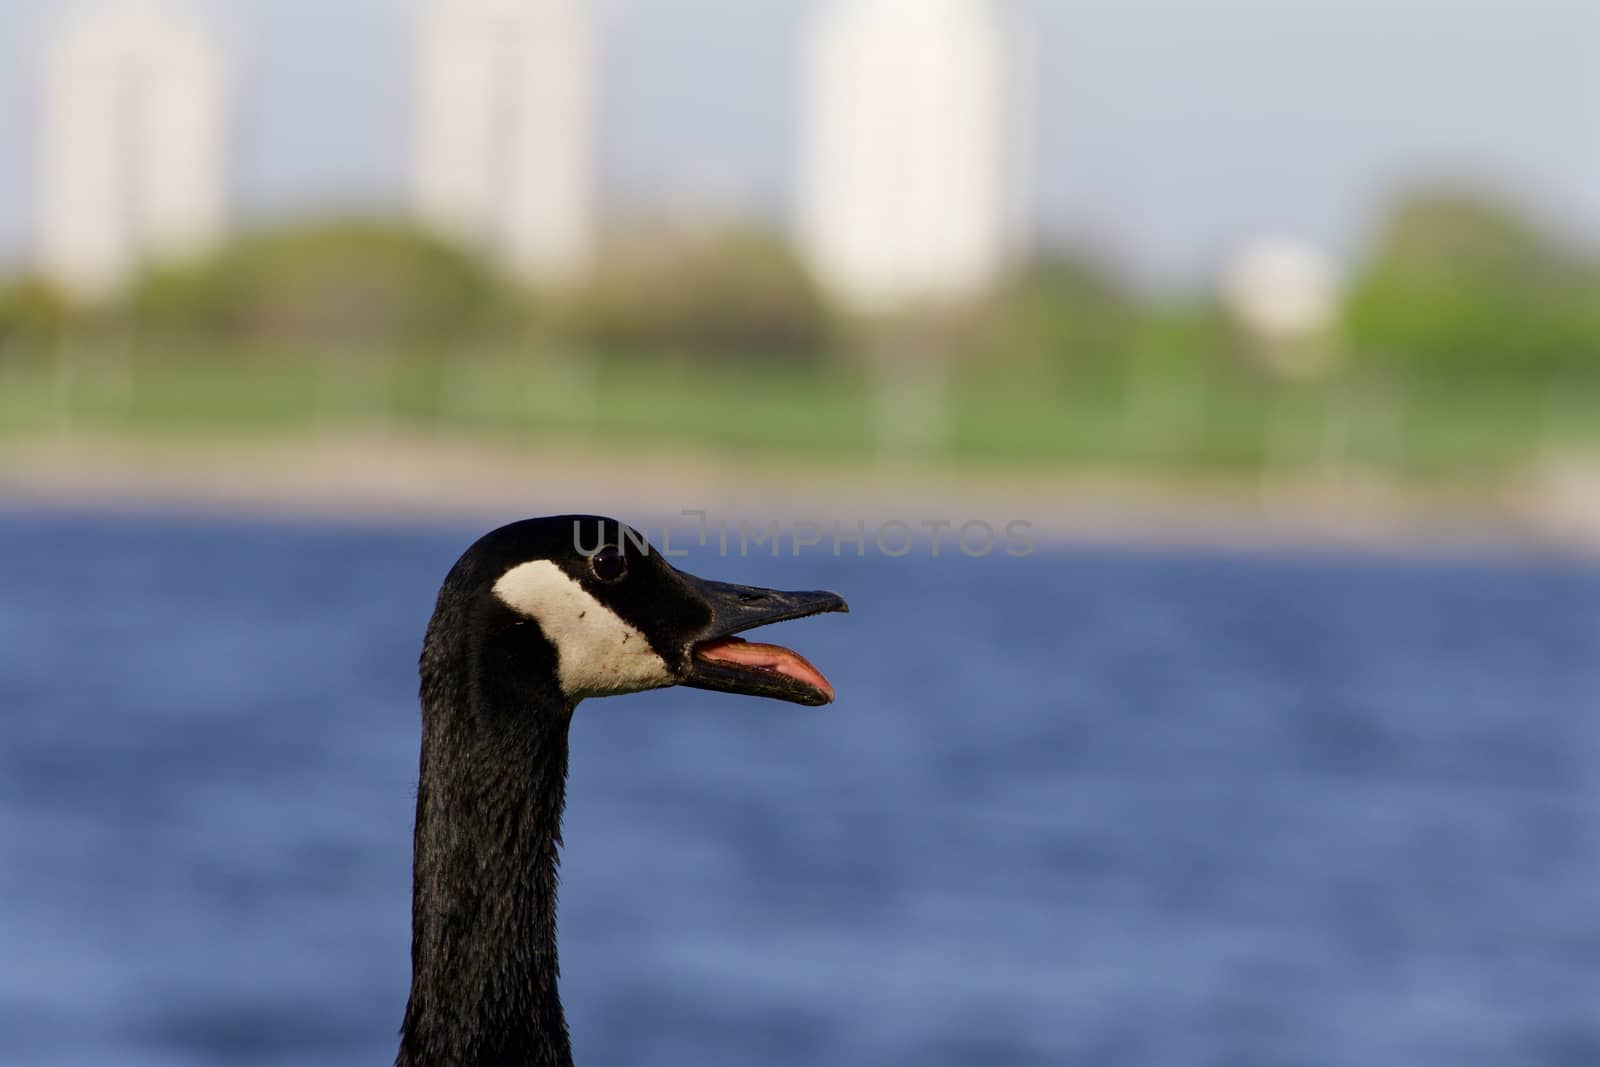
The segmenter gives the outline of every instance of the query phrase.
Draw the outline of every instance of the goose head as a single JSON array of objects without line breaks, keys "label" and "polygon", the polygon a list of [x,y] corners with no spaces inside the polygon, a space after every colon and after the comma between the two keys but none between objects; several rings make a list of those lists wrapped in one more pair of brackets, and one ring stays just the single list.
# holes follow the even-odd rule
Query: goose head
[{"label": "goose head", "polygon": [[495,677],[498,685],[555,696],[569,709],[581,700],[677,686],[756,696],[813,706],[831,703],[835,693],[825,677],[799,654],[782,646],[749,642],[737,635],[770,624],[849,608],[838,594],[822,591],[792,592],[712,581],[676,569],[635,530],[615,520],[592,516],[562,516],[518,522],[490,533],[469,549],[446,580],[435,617],[467,640],[466,652],[476,663],[478,677]]}]

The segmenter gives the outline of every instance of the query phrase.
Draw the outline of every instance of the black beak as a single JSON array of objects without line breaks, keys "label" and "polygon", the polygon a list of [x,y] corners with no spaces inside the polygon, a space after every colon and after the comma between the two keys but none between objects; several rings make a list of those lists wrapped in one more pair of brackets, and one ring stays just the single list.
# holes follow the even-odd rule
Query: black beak
[{"label": "black beak", "polygon": [[711,620],[690,645],[688,673],[679,684],[695,688],[773,698],[810,706],[829,704],[835,694],[825,678],[798,654],[780,646],[747,643],[734,636],[757,627],[829,612],[848,612],[848,604],[838,594],[824,591],[790,592],[711,581],[685,574],[681,575],[711,609]]}]

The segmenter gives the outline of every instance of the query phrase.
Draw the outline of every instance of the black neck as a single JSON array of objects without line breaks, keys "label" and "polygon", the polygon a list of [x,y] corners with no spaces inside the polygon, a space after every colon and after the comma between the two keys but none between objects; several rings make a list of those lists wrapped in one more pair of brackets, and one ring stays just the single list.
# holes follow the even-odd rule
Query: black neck
[{"label": "black neck", "polygon": [[424,661],[423,738],[415,833],[412,960],[413,976],[397,1066],[406,1067],[571,1067],[570,1042],[557,988],[556,887],[571,708],[553,693],[486,693],[471,685],[430,678]]}]

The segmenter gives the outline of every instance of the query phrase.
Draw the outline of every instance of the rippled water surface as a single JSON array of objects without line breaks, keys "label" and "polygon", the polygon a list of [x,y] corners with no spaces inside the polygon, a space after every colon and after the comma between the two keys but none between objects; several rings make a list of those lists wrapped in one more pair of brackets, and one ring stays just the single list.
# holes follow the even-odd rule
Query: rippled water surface
[{"label": "rippled water surface", "polygon": [[[1174,1065],[1591,1065],[1600,1063],[1600,572],[1576,565],[1506,561],[1445,563],[1083,552],[1021,560],[693,559],[685,564],[714,577],[846,592],[855,614],[794,624],[786,635],[831,676],[842,699],[823,712],[702,693],[672,692],[584,704],[575,726],[561,915],[564,985],[579,1063],[691,1065]],[[410,837],[418,735],[414,658],[440,577],[476,530],[9,516],[0,525],[0,1063],[25,1066],[388,1063],[408,984]]]}]

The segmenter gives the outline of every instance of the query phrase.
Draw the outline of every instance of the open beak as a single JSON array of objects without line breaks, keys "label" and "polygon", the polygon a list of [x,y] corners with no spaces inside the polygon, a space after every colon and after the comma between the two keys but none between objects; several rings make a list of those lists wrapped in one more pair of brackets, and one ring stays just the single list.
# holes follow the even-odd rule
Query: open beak
[{"label": "open beak", "polygon": [[844,599],[831,591],[789,592],[710,581],[682,574],[713,612],[710,622],[690,646],[689,671],[679,684],[694,688],[773,698],[810,706],[826,705],[834,700],[834,688],[820,672],[796,652],[780,646],[748,642],[734,635],[761,626],[825,613],[849,611]]}]

